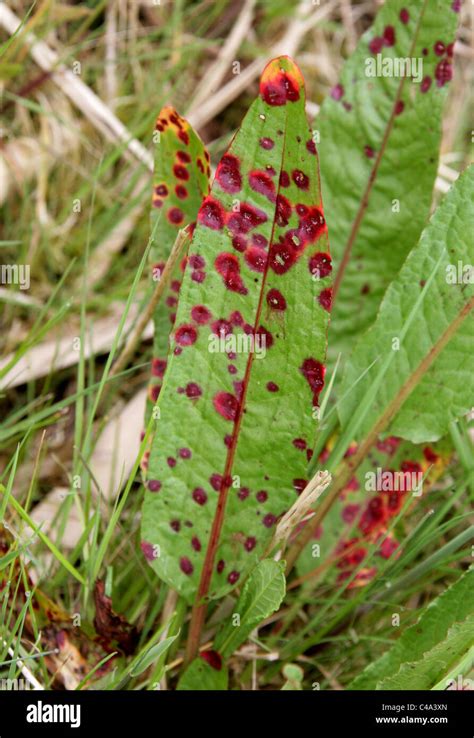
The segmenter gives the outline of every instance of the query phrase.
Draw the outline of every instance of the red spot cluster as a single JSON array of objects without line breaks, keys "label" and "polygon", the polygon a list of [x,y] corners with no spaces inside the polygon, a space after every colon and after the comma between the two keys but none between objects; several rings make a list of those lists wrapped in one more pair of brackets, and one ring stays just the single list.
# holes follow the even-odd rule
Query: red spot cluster
[{"label": "red spot cluster", "polygon": [[324,381],[325,369],[324,365],[320,362],[313,358],[308,358],[303,361],[301,368],[300,366],[300,371],[306,379],[313,394],[313,406],[318,406],[320,393],[324,386]]},{"label": "red spot cluster", "polygon": [[300,218],[299,223],[297,228],[288,230],[286,233],[280,236],[278,242],[273,244],[270,249],[270,266],[276,274],[284,274],[294,265],[304,251],[308,244],[313,243],[325,230],[326,226],[324,217],[321,210],[315,207],[308,207],[304,214]]},{"label": "red spot cluster", "polygon": [[375,54],[379,53],[383,47],[390,47],[395,45],[396,38],[394,26],[388,25],[384,28],[382,36],[376,36],[370,41],[369,46],[370,51]]},{"label": "red spot cluster", "polygon": [[224,191],[229,193],[234,194],[240,191],[242,186],[242,177],[240,171],[240,163],[237,157],[226,152],[222,158],[216,170],[216,180]]},{"label": "red spot cluster", "polygon": [[220,274],[227,289],[234,292],[244,295],[248,294],[248,291],[243,282],[240,272],[240,263],[238,258],[233,254],[222,252],[215,258],[215,265],[216,271]]}]

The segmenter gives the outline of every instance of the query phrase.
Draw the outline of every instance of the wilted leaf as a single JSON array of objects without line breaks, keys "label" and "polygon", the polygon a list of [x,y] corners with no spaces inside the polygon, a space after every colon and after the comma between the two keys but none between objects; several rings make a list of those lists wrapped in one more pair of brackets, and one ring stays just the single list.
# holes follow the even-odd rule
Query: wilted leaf
[{"label": "wilted leaf", "polygon": [[105,594],[105,583],[101,580],[97,580],[94,589],[94,599],[96,611],[94,622],[94,626],[101,639],[101,642],[107,647],[112,649],[115,645],[126,654],[130,654],[134,651],[138,638],[138,633],[136,627],[128,623],[123,616],[116,614],[112,608],[112,599]]}]

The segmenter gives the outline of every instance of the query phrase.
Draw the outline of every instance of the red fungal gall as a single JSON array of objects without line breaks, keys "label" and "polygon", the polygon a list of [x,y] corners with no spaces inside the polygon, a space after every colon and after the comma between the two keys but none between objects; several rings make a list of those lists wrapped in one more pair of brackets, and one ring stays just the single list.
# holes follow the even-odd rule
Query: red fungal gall
[{"label": "red fungal gall", "polygon": [[288,101],[293,102],[297,101],[300,97],[298,79],[291,73],[281,70],[277,71],[276,66],[279,62],[271,62],[263,72],[260,84],[260,93],[262,98],[268,105],[275,106],[280,106],[285,105]]},{"label": "red fungal gall", "polygon": [[255,246],[261,249],[265,249],[268,245],[268,241],[266,237],[261,234],[252,234],[252,241]]},{"label": "red fungal gall", "polygon": [[306,147],[309,153],[316,155],[316,146],[314,141],[312,140],[314,139],[309,139],[306,143]]},{"label": "red fungal gall", "polygon": [[288,187],[290,184],[290,179],[289,175],[286,171],[282,171],[279,178],[279,183],[281,187]]},{"label": "red fungal gall", "polygon": [[175,532],[179,532],[181,528],[181,524],[179,520],[174,520],[170,521],[170,526]]},{"label": "red fungal gall", "polygon": [[384,41],[382,37],[375,37],[370,41],[369,45],[369,49],[372,53],[376,54],[380,52],[382,49],[384,45]]},{"label": "red fungal gall", "polygon": [[142,541],[140,545],[141,545],[141,549],[147,561],[154,561],[157,557],[157,552],[154,545],[146,541]]},{"label": "red fungal gall", "polygon": [[439,458],[438,454],[436,454],[430,447],[426,447],[422,450],[426,460],[431,463],[436,463],[436,462]]},{"label": "red fungal gall", "polygon": [[301,438],[297,438],[292,441],[292,442],[295,447],[296,448],[300,450],[304,450],[307,448],[307,444],[305,440]]},{"label": "red fungal gall", "polygon": [[161,385],[153,385],[150,389],[150,398],[152,402],[156,402],[159,396],[161,388]]},{"label": "red fungal gall", "polygon": [[269,150],[273,149],[274,145],[274,141],[270,138],[266,137],[262,137],[259,142],[261,147],[264,149]]},{"label": "red fungal gall", "polygon": [[174,468],[176,465],[176,459],[173,457],[168,457],[167,460],[168,466],[171,466],[169,467]]},{"label": "red fungal gall", "polygon": [[442,59],[438,64],[435,70],[435,77],[437,81],[437,86],[441,87],[451,80],[453,75],[453,68],[451,62],[447,59]]},{"label": "red fungal gall", "polygon": [[190,163],[191,159],[190,155],[187,152],[180,150],[178,151],[177,152],[177,156],[179,160],[183,163]]},{"label": "red fungal gall", "polygon": [[255,332],[255,338],[257,345],[265,347],[269,349],[273,346],[274,340],[272,334],[265,328],[263,326],[259,326]]},{"label": "red fungal gall", "polygon": [[220,203],[210,197],[204,199],[199,211],[198,216],[199,222],[203,225],[214,230],[221,230],[224,224],[224,212]]},{"label": "red fungal gall", "polygon": [[331,309],[332,297],[332,291],[331,287],[326,289],[322,290],[318,297],[318,300],[320,304],[328,313]]},{"label": "red fungal gall", "polygon": [[171,223],[178,225],[182,223],[184,219],[184,214],[181,209],[177,207],[173,207],[168,211],[167,216]]},{"label": "red fungal gall", "polygon": [[267,513],[262,520],[263,525],[268,528],[271,528],[276,522],[276,516],[271,513]]},{"label": "red fungal gall", "polygon": [[200,657],[210,665],[214,670],[219,671],[222,669],[222,660],[220,655],[217,651],[211,650],[207,650],[200,653]]},{"label": "red fungal gall", "polygon": [[269,263],[275,274],[285,274],[295,262],[295,257],[294,255],[288,246],[282,243],[276,243],[271,246],[270,251]]},{"label": "red fungal gall", "polygon": [[409,11],[405,8],[402,8],[399,15],[401,22],[406,25],[409,21],[410,17]]},{"label": "red fungal gall", "polygon": [[294,479],[293,482],[293,486],[297,494],[300,495],[305,488],[307,484],[307,480],[303,479]]},{"label": "red fungal gall", "polygon": [[177,329],[175,335],[175,339],[177,343],[181,346],[189,346],[195,343],[197,339],[197,331],[193,326],[188,324],[184,324]]},{"label": "red fungal gall", "polygon": [[240,577],[240,573],[234,570],[229,573],[229,574],[227,578],[228,582],[232,585],[236,583]]},{"label": "red fungal gall", "polygon": [[199,539],[197,536],[193,536],[191,540],[191,545],[194,551],[199,552],[200,552],[202,547]]},{"label": "red fungal gall", "polygon": [[197,269],[203,269],[205,266],[205,262],[204,258],[200,255],[196,254],[189,256],[189,263],[192,268]]},{"label": "red fungal gall", "polygon": [[222,573],[225,567],[225,561],[221,559],[221,560],[218,561],[216,566],[216,570],[218,574]]},{"label": "red fungal gall", "polygon": [[454,12],[459,13],[461,9],[462,4],[462,0],[453,0],[451,7]]},{"label": "red fungal gall", "polygon": [[340,84],[338,84],[333,87],[332,88],[330,92],[331,97],[335,100],[338,101],[343,97],[344,93],[344,87]]},{"label": "red fungal gall", "polygon": [[185,181],[189,179],[189,173],[187,169],[183,166],[178,164],[179,165],[174,165],[173,170],[174,174],[178,179],[183,180]]},{"label": "red fungal gall", "polygon": [[277,224],[281,227],[286,226],[289,222],[291,215],[291,205],[288,199],[284,195],[278,194],[276,201],[276,220]]},{"label": "red fungal gall", "polygon": [[324,386],[325,367],[318,361],[313,358],[306,358],[303,363],[300,370],[308,383],[313,394],[313,405],[317,406],[319,395]]},{"label": "red fungal gall", "polygon": [[365,146],[364,147],[364,152],[365,156],[369,158],[373,158],[375,154],[374,150],[371,146],[367,145]]},{"label": "red fungal gall", "polygon": [[286,309],[287,305],[286,301],[284,297],[281,292],[276,289],[271,288],[267,294],[266,299],[267,303],[271,309],[279,311],[283,311]]},{"label": "red fungal gall", "polygon": [[175,190],[176,194],[179,199],[186,199],[188,196],[188,192],[186,188],[182,185],[176,185]]},{"label": "red fungal gall", "polygon": [[234,236],[232,239],[232,244],[235,250],[236,250],[241,253],[245,252],[245,251],[247,247],[247,243],[246,239],[242,236]]},{"label": "red fungal gall", "polygon": [[[235,326],[239,326],[243,325],[244,321],[243,317],[239,311],[234,311],[230,314],[229,319],[230,323]],[[233,354],[229,353],[229,358],[232,359],[236,358],[235,354]]]},{"label": "red fungal gall", "polygon": [[403,101],[399,100],[398,100],[395,105],[394,111],[396,116],[400,115],[403,111],[405,107],[405,103]]},{"label": "red fungal gall", "polygon": [[232,325],[227,320],[223,319],[218,320],[213,322],[211,328],[214,334],[218,336],[225,336],[233,332]]},{"label": "red fungal gall", "polygon": [[199,488],[201,487],[194,489],[192,495],[193,499],[198,505],[203,506],[207,501],[207,495],[203,488]]},{"label": "red fungal gall", "polygon": [[255,548],[257,542],[255,537],[248,537],[244,543],[244,547],[246,551],[250,552],[251,551]]},{"label": "red fungal gall", "polygon": [[248,488],[245,487],[240,489],[237,495],[240,500],[242,501],[248,498],[250,492]]},{"label": "red fungal gall", "polygon": [[326,277],[331,273],[332,269],[332,265],[331,258],[329,254],[324,252],[318,252],[312,256],[309,261],[309,269],[310,273],[318,279],[322,279]]},{"label": "red fungal gall", "polygon": [[274,393],[279,391],[279,386],[275,383],[271,381],[267,383],[266,387],[268,391]]},{"label": "red fungal gall", "polygon": [[432,83],[432,78],[429,76],[425,76],[422,80],[420,86],[420,90],[422,93],[426,93],[430,88]]},{"label": "red fungal gall", "polygon": [[205,272],[201,271],[193,271],[191,275],[191,279],[196,282],[198,283],[202,283],[205,279],[206,275]]},{"label": "red fungal gall", "polygon": [[240,275],[240,264],[238,258],[233,254],[223,252],[216,257],[215,263],[215,267],[217,271],[221,276],[227,289],[242,294],[247,294],[248,291],[245,287]]},{"label": "red fungal gall", "polygon": [[163,377],[166,367],[167,363],[165,360],[159,359],[153,359],[152,362],[152,373],[154,376]]},{"label": "red fungal gall", "polygon": [[191,382],[189,383],[188,383],[185,389],[185,392],[188,398],[197,398],[201,396],[202,395],[202,391],[200,387],[197,383]]},{"label": "red fungal gall", "polygon": [[260,490],[256,495],[256,498],[259,503],[263,503],[267,501],[268,497],[268,493],[264,490]]},{"label": "red fungal gall", "polygon": [[308,190],[309,186],[309,177],[300,170],[296,169],[292,171],[292,178],[294,182],[298,188],[304,190]]},{"label": "red fungal gall", "polygon": [[265,271],[267,261],[267,257],[266,253],[261,248],[253,247],[248,247],[244,254],[245,261],[252,270],[261,273]]},{"label": "red fungal gall", "polygon": [[178,137],[185,145],[189,145],[189,136],[187,132],[182,130],[181,129],[178,133]]},{"label": "red fungal gall", "polygon": [[225,154],[222,158],[216,170],[216,179],[223,190],[229,193],[234,194],[241,190],[242,184],[242,179],[240,171],[240,164],[238,158],[231,154]]},{"label": "red fungal gall", "polygon": [[385,27],[383,34],[383,41],[385,46],[389,47],[394,45],[395,43],[395,30],[393,26],[389,25]]},{"label": "red fungal gall", "polygon": [[445,44],[441,41],[437,41],[434,45],[433,49],[435,54],[440,57],[444,55],[446,49]]},{"label": "red fungal gall", "polygon": [[211,314],[209,310],[203,305],[196,305],[191,310],[191,316],[193,320],[197,323],[201,325],[205,324],[211,319]]},{"label": "red fungal gall", "polygon": [[158,480],[149,480],[147,484],[147,487],[150,492],[158,492],[161,488],[161,482]]},{"label": "red fungal gall", "polygon": [[162,185],[155,186],[155,193],[161,197],[166,197],[168,194],[168,189],[166,185],[164,184],[160,184]]},{"label": "red fungal gall", "polygon": [[228,228],[234,235],[245,234],[267,221],[267,217],[264,212],[246,203],[242,203],[239,212],[232,213],[228,221]]},{"label": "red fungal gall", "polygon": [[194,570],[194,568],[189,558],[185,557],[181,557],[180,560],[180,568],[183,573],[188,576],[192,574]]},{"label": "red fungal gall", "polygon": [[179,454],[180,458],[184,459],[188,459],[191,458],[192,454],[191,450],[188,448],[184,447],[180,449],[179,450]]},{"label": "red fungal gall", "polygon": [[219,473],[215,473],[211,475],[210,480],[209,480],[211,485],[215,491],[220,491],[222,487],[223,478],[222,475],[218,474]]},{"label": "red fungal gall", "polygon": [[231,421],[235,421],[239,408],[239,403],[236,397],[229,393],[220,391],[213,397],[213,405],[217,412],[225,419]]},{"label": "red fungal gall", "polygon": [[267,173],[260,170],[255,170],[249,173],[249,184],[252,189],[267,198],[272,202],[275,200],[275,186],[271,178]]}]

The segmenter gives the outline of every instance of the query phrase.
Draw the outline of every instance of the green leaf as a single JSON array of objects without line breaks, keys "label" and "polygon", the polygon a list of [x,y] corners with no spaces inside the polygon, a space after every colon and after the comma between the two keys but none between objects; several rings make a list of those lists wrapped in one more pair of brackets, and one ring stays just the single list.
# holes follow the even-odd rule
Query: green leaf
[{"label": "green leaf", "polygon": [[468,412],[474,399],[474,376],[471,365],[471,349],[474,336],[474,321],[472,313],[474,302],[473,276],[470,282],[458,280],[453,285],[450,276],[453,270],[457,273],[460,264],[466,266],[474,264],[474,245],[470,234],[474,215],[474,167],[470,166],[460,177],[441,203],[417,246],[413,249],[397,277],[387,290],[375,323],[359,341],[347,366],[342,386],[343,393],[351,387],[362,372],[373,360],[379,359],[340,405],[339,412],[342,425],[347,424],[363,401],[364,395],[371,387],[383,361],[389,361],[384,377],[359,429],[358,438],[364,437],[385,416],[384,430],[416,443],[437,440],[447,433],[450,421]]},{"label": "green leaf", "polygon": [[463,668],[470,672],[474,659],[474,615],[470,615],[463,623],[455,623],[449,630],[444,640],[423,655],[422,659],[418,661],[411,661],[403,664],[397,674],[386,678],[377,684],[377,689],[386,690],[425,690],[432,689],[441,682],[440,688],[447,689],[452,679],[456,680],[458,676],[464,677]]},{"label": "green leaf", "polygon": [[[400,513],[409,495],[411,505],[416,507],[422,494],[426,495],[431,485],[439,478],[452,454],[451,448],[446,442],[430,445],[416,445],[395,437],[390,437],[384,440],[378,440],[329,510],[311,545],[307,546],[297,561],[298,575],[304,575],[332,559],[333,563],[324,573],[325,579],[345,581],[368,556],[370,544],[377,543],[377,553],[367,566],[362,566],[349,587],[363,586],[374,578],[386,559],[396,556],[399,543],[394,532],[386,536],[389,527]],[[323,449],[321,465],[330,452],[331,439],[327,449]],[[353,443],[348,452],[349,459],[356,451],[357,445]]]},{"label": "green leaf", "polygon": [[[151,451],[142,522],[142,550],[159,576],[191,602],[199,589],[199,597],[220,597],[233,588],[260,559],[273,534],[277,518],[291,506],[307,480],[307,463],[317,428],[315,407],[323,385],[331,269],[326,226],[322,212],[317,156],[305,112],[304,86],[300,71],[287,56],[269,63],[261,79],[261,93],[248,112],[240,129],[218,167],[211,194],[201,206],[181,290],[176,326],[171,337],[170,359],[159,400],[160,417]],[[203,275],[200,282],[193,277],[196,271]]]},{"label": "green leaf", "polygon": [[224,691],[228,689],[228,671],[225,666],[218,669],[214,668],[200,656],[191,662],[181,677],[177,686],[177,691],[211,691],[215,690]]},{"label": "green leaf", "polygon": [[[199,137],[188,122],[171,107],[164,107],[158,115],[154,135],[156,140],[151,219],[152,245],[150,251],[153,282],[160,278],[179,230],[195,221],[202,200],[209,192],[209,155]],[[161,388],[168,350],[169,334],[175,318],[182,275],[182,266],[178,265],[154,313],[154,341],[151,383],[149,389],[149,401],[154,404]]]},{"label": "green leaf", "polygon": [[[335,294],[329,341],[331,355],[350,348],[352,339],[372,324],[386,287],[397,273],[409,251],[417,241],[429,215],[433,187],[436,176],[441,136],[441,116],[449,85],[439,86],[437,80],[443,69],[448,77],[452,70],[452,48],[459,16],[447,0],[387,0],[378,13],[373,26],[362,37],[354,53],[344,66],[339,83],[324,102],[316,122],[321,137],[320,158],[325,207],[335,268]],[[382,64],[391,64],[395,59],[414,60],[418,65],[411,69],[415,78],[394,75],[396,68],[386,69],[392,76],[367,76],[377,62],[377,52]],[[440,56],[435,53],[434,45],[441,41],[446,49]]]},{"label": "green leaf", "polygon": [[283,668],[283,674],[286,680],[284,684],[281,689],[281,691],[302,691],[302,684],[304,676],[304,672],[302,668],[295,664],[286,664]]},{"label": "green leaf", "polygon": [[420,661],[424,655],[445,639],[450,628],[457,622],[461,622],[472,614],[472,594],[474,586],[474,567],[472,567],[443,593],[429,604],[422,614],[417,623],[404,631],[392,648],[371,664],[351,683],[350,688],[366,690],[375,689],[378,683],[397,673],[402,665],[408,662]]},{"label": "green leaf", "polygon": [[130,675],[134,677],[139,675],[145,671],[150,666],[163,654],[168,650],[179,634],[180,633],[166,638],[164,640],[153,646],[148,650],[130,672]]},{"label": "green leaf", "polygon": [[[245,642],[252,631],[265,619],[278,609],[285,595],[285,589],[284,562],[276,562],[270,559],[265,559],[258,564],[247,581],[233,611],[232,616],[227,624],[217,637],[214,646],[219,653],[225,658],[231,655],[241,644]],[[239,614],[239,625],[234,624],[233,618],[235,614]]]}]

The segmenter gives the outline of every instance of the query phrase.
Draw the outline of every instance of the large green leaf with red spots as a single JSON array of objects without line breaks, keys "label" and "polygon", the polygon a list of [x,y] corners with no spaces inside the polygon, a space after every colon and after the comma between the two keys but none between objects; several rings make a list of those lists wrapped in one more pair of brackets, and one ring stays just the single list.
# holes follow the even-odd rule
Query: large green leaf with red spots
[{"label": "large green leaf with red spots", "polygon": [[[170,107],[164,107],[159,113],[155,128],[156,141],[151,220],[152,242],[150,252],[153,280],[159,279],[180,229],[194,222],[202,200],[209,190],[209,156],[202,142],[189,123]],[[169,334],[175,318],[182,275],[182,269],[178,265],[169,285],[158,304],[154,314],[154,341],[152,375],[149,392],[151,404],[155,402],[160,390],[167,358]]]},{"label": "large green leaf with red spots", "polygon": [[159,400],[160,417],[150,455],[142,523],[142,549],[156,572],[190,602],[198,592],[218,598],[234,587],[257,564],[272,536],[277,518],[291,506],[306,483],[307,464],[316,434],[318,397],[324,382],[324,366],[331,291],[331,261],[320,191],[317,153],[306,118],[304,84],[298,68],[288,57],[272,60],[262,75],[259,96],[250,108],[241,127],[218,166],[211,193],[201,206],[182,285],[175,327],[171,337],[170,356]]},{"label": "large green leaf with red spots", "polygon": [[[363,35],[354,53],[344,66],[339,83],[324,102],[316,122],[320,137],[321,176],[334,266],[334,302],[329,339],[330,356],[351,350],[352,340],[372,324],[386,287],[396,275],[410,250],[416,243],[429,216],[433,187],[436,176],[441,135],[442,112],[452,74],[453,45],[458,17],[451,0],[387,0],[379,12],[372,27]],[[410,61],[411,68],[399,66],[399,59]]]}]

